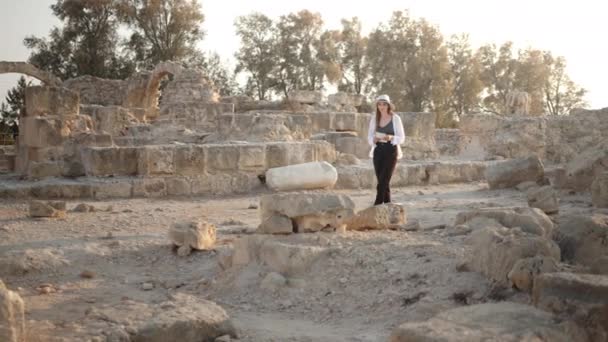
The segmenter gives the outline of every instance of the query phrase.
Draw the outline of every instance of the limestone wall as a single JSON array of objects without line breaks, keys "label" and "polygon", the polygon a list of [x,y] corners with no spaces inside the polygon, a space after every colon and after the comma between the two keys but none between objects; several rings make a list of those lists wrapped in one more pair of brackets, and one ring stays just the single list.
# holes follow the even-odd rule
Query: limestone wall
[{"label": "limestone wall", "polygon": [[484,159],[493,158],[497,156],[507,158],[525,157],[535,155],[550,163],[565,163],[570,161],[584,150],[597,146],[600,142],[608,137],[608,108],[597,110],[580,110],[576,113],[571,115],[558,117],[506,117],[489,114],[464,115],[461,119],[460,126],[460,133],[465,142],[459,156],[471,159]]},{"label": "limestone wall", "polygon": [[251,172],[257,174],[262,174],[270,168],[315,161],[327,161],[331,163],[335,161],[337,155],[332,145],[326,142],[318,141],[305,142],[260,143],[248,144],[207,144],[201,145],[189,144],[177,145],[133,146],[90,147],[82,149],[82,158],[86,175],[103,177],[108,176],[128,176],[141,175],[152,176],[175,175],[187,176],[222,173],[227,174],[234,172]]},{"label": "limestone wall", "polygon": [[90,76],[83,76],[67,80],[63,83],[63,87],[67,88],[79,94],[81,103],[86,104],[106,106],[120,106],[123,104],[126,92],[127,82],[122,80],[116,80],[106,79]]}]

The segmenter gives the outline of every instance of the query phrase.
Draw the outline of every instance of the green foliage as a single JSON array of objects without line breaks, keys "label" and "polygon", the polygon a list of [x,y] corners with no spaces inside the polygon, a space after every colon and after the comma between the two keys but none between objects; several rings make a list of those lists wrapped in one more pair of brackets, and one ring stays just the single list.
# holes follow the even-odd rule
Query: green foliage
[{"label": "green foliage", "polygon": [[25,109],[25,88],[30,85],[23,75],[18,81],[17,85],[10,90],[7,95],[4,102],[0,105],[0,126],[4,127],[4,130],[10,130],[14,127],[14,131],[18,131],[18,121],[21,114]]},{"label": "green foliage", "polygon": [[126,45],[140,69],[150,68],[162,61],[175,61],[179,62],[194,58],[197,52],[195,45],[203,39],[204,33],[199,26],[204,22],[204,17],[199,3],[195,0],[116,0],[120,20],[128,25],[133,31]]}]

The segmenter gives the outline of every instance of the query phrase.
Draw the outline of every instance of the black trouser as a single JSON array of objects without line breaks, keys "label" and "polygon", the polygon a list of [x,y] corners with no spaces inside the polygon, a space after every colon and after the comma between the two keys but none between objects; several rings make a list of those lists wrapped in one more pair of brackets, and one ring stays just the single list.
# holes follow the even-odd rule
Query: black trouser
[{"label": "black trouser", "polygon": [[374,150],[373,159],[374,168],[377,180],[377,193],[374,205],[391,202],[390,193],[390,181],[397,162],[397,146],[393,145],[390,143],[377,143]]}]

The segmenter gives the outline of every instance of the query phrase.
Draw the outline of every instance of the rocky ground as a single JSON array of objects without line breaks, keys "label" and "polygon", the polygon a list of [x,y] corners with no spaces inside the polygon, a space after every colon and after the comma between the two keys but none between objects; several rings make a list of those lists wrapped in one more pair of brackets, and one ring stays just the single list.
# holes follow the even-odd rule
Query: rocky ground
[{"label": "rocky ground", "polygon": [[[403,322],[426,320],[445,310],[476,303],[503,301],[529,303],[528,294],[494,287],[487,278],[459,267],[467,248],[467,236],[451,229],[457,214],[466,210],[485,207],[527,206],[526,194],[515,190],[488,190],[486,183],[473,183],[393,189],[394,202],[405,204],[409,224],[399,231],[327,232],[264,237],[288,244],[318,247],[320,257],[307,269],[280,274],[261,265],[231,266],[226,263],[226,252],[235,241],[252,235],[259,223],[258,204],[259,193],[244,196],[115,200],[86,202],[96,208],[93,212],[70,211],[83,201],[67,202],[68,212],[66,218],[36,219],[28,217],[26,202],[0,200],[0,277],[10,289],[17,290],[25,302],[28,335],[32,341],[55,341],[88,335],[90,329],[104,330],[103,321],[113,321],[112,314],[100,314],[114,308],[131,305],[142,318],[151,305],[160,304],[184,294],[215,302],[227,311],[237,329],[240,341],[380,341],[387,339],[393,329]],[[186,257],[179,257],[167,238],[167,231],[174,222],[203,219],[217,226],[217,249],[213,251],[197,251]],[[590,196],[572,193],[560,193],[560,213],[551,217],[556,221],[573,213],[589,214],[592,210]],[[372,190],[336,191],[351,197],[359,210],[370,206],[374,195]]]}]

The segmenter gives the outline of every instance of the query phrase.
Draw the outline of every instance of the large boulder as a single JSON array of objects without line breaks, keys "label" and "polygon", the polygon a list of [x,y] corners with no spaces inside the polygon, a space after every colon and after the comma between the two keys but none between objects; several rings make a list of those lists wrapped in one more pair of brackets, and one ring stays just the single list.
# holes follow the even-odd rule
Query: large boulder
[{"label": "large boulder", "polygon": [[474,231],[470,236],[468,241],[471,246],[466,262],[468,269],[474,271],[481,273],[498,284],[507,287],[510,283],[508,275],[516,264],[520,259],[538,256],[543,256],[551,258],[555,260],[560,260],[560,248],[552,241],[540,236],[525,233],[518,229],[513,229],[494,227],[489,227]]},{"label": "large boulder", "polygon": [[574,159],[569,162],[566,166],[567,180],[567,187],[580,191],[587,191],[590,187],[594,180],[604,172],[608,170],[608,139],[605,139],[604,141],[577,154]]},{"label": "large boulder", "polygon": [[591,186],[592,201],[595,207],[602,208],[608,208],[608,172],[604,172],[596,177]]},{"label": "large boulder", "polygon": [[2,280],[0,280],[0,341],[7,342],[22,342],[26,340],[25,333],[24,303],[19,295],[15,292],[8,290]]},{"label": "large boulder", "polygon": [[188,252],[190,247],[191,248],[199,250],[208,250],[214,247],[216,239],[216,229],[214,225],[203,221],[196,222],[192,222],[178,223],[174,224],[169,231],[169,237],[173,244],[180,247],[186,246],[185,247]]},{"label": "large boulder", "polygon": [[292,222],[292,228],[293,232],[297,232],[318,231],[326,228],[337,229],[341,227],[344,223],[345,219],[353,215],[355,206],[353,201],[347,196],[329,193],[311,193],[301,192],[297,193],[282,193],[262,196],[260,203],[260,216],[262,224],[274,215],[288,217]]},{"label": "large boulder", "polygon": [[[509,228],[519,228],[525,232],[546,237],[550,237],[554,229],[554,224],[548,216],[540,210],[536,208],[518,207],[510,208],[482,208],[466,212],[462,212],[457,215],[454,225],[467,225],[474,229],[483,228],[488,225],[492,226],[494,221],[503,226]],[[482,220],[484,218],[492,221]]]},{"label": "large boulder", "polygon": [[[153,342],[179,341],[186,342],[215,341],[219,336],[229,335],[234,338],[238,337],[236,329],[225,310],[215,303],[198,297],[180,293],[170,293],[154,303],[147,303],[128,299],[104,305],[95,305],[87,309],[84,317],[78,320],[75,330],[74,325],[68,325],[64,328],[56,326],[50,331],[41,331],[37,334],[42,340],[83,341],[110,341]],[[54,337],[48,339],[47,335]]]},{"label": "large boulder", "polygon": [[486,168],[485,175],[491,189],[508,188],[514,187],[523,182],[528,181],[542,182],[544,177],[544,168],[542,163],[538,156],[533,156],[526,158],[519,158],[497,163],[489,166]]},{"label": "large boulder", "polygon": [[41,217],[62,218],[66,216],[66,201],[43,201],[33,200],[29,202],[29,213],[30,217]]},{"label": "large boulder", "polygon": [[557,193],[551,186],[547,185],[548,186],[536,187],[530,189],[526,192],[528,204],[531,207],[538,208],[547,214],[556,214],[559,210],[559,202],[558,198]]},{"label": "large boulder", "polygon": [[269,169],[266,173],[266,183],[271,189],[279,191],[315,189],[333,187],[337,180],[338,176],[337,169],[327,162],[324,161],[320,162],[313,162],[274,168]]},{"label": "large boulder", "polygon": [[346,223],[347,229],[352,230],[379,229],[391,229],[404,224],[407,223],[405,208],[402,205],[391,203],[378,205],[362,210],[348,219]]},{"label": "large boulder", "polygon": [[488,303],[461,307],[445,311],[424,322],[410,322],[403,324],[393,331],[390,338],[390,342],[471,342],[494,341],[514,342],[527,341],[550,341],[555,342],[580,341],[580,335],[575,335],[564,326],[555,321],[552,315],[527,305],[507,302],[500,303]]},{"label": "large boulder", "polygon": [[608,215],[597,214],[590,216],[577,215],[569,218],[558,226],[554,233],[553,237],[560,247],[564,261],[572,262],[591,267],[595,267],[603,258],[608,257]]},{"label": "large boulder", "polygon": [[558,272],[542,274],[535,279],[532,295],[532,301],[536,307],[555,313],[564,318],[569,318],[581,324],[588,332],[592,341],[608,341],[608,276],[599,275]]},{"label": "large boulder", "polygon": [[548,273],[555,272],[559,270],[558,262],[553,258],[545,256],[537,256],[530,258],[519,259],[508,274],[508,278],[514,287],[522,291],[531,292],[535,277],[543,273]]}]

